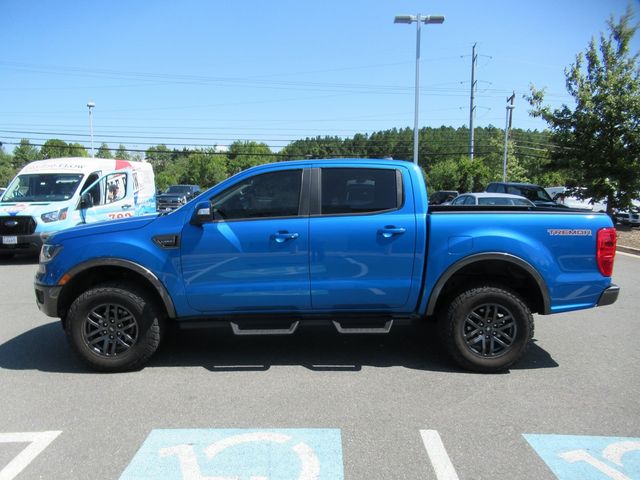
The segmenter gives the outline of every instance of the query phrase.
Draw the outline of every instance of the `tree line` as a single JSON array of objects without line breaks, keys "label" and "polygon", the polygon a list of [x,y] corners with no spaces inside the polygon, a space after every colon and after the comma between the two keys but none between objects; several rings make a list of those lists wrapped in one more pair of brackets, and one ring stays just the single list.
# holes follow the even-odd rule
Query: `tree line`
[{"label": "tree line", "polygon": [[[171,149],[163,144],[153,146],[142,152],[129,152],[123,144],[115,149],[104,143],[96,151],[96,158],[115,158],[127,160],[146,160],[153,164],[158,189],[163,190],[170,184],[186,183],[209,187],[242,170],[258,164],[295,159],[351,157],[349,158],[376,158],[411,159],[413,155],[413,129],[405,128],[387,130],[366,134],[357,134],[352,137],[323,136],[296,140],[276,152],[264,143],[252,141],[235,141],[224,151],[214,148],[192,149]],[[430,189],[469,191],[483,189],[489,181],[501,179],[503,158],[503,130],[491,126],[475,128],[475,158],[469,160],[468,147],[469,130],[465,127],[424,128],[420,130],[420,164],[425,173]],[[512,131],[508,151],[509,180],[528,181],[549,185],[562,183],[562,178],[548,169],[549,157],[547,148],[531,147],[548,142],[547,133],[517,129]],[[40,149],[24,138],[11,154],[3,153],[0,163],[0,184],[7,184],[19,169],[33,160],[66,157],[90,157],[87,149],[82,145],[57,139],[47,140]]]}]

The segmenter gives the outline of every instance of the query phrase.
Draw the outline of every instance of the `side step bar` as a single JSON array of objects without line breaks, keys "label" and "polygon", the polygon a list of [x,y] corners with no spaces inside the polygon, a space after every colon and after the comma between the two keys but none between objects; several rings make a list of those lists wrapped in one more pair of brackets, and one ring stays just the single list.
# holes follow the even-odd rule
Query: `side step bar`
[{"label": "side step bar", "polygon": [[341,321],[331,320],[336,329],[340,334],[386,334],[390,331],[393,324],[393,319],[388,319],[383,326],[377,327],[345,327],[339,322]]},{"label": "side step bar", "polygon": [[393,325],[407,325],[412,323],[415,319],[410,316],[401,316],[393,317],[387,316],[371,317],[353,317],[338,317],[334,319],[325,317],[283,318],[266,317],[262,318],[258,317],[222,318],[206,320],[187,320],[179,322],[180,329],[196,329],[222,327],[230,326],[233,334],[238,336],[265,335],[293,335],[301,324],[305,327],[310,326],[327,326],[332,324],[339,334],[388,334]]},{"label": "side step bar", "polygon": [[299,324],[299,320],[295,320],[297,321],[292,322],[289,328],[266,328],[258,329],[242,328],[236,323],[231,321],[230,324],[234,335],[288,335],[292,334],[296,331]]}]

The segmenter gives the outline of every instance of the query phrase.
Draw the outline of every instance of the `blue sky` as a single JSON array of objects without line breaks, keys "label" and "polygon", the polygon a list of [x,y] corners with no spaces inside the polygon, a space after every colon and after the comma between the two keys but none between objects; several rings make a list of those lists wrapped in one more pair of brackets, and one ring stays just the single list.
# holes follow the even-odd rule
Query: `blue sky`
[{"label": "blue sky", "polygon": [[[564,70],[588,44],[591,38],[606,30],[606,22],[611,14],[619,17],[628,4],[626,0],[573,0],[525,2],[503,1],[324,0],[146,1],[34,1],[4,0],[0,63],[0,139],[8,150],[23,136],[35,143],[54,137],[89,145],[88,100],[94,101],[93,120],[95,141],[141,149],[162,142],[171,145],[227,145],[238,139],[263,141],[276,149],[299,137],[322,135],[343,135],[414,126],[415,25],[395,25],[392,18],[399,14],[440,14],[446,16],[445,24],[422,27],[420,126],[468,126],[471,48],[477,42],[478,63],[475,125],[504,127],[506,98],[514,90],[517,96],[512,126],[525,129],[543,129],[545,123],[530,117],[523,97],[531,83],[548,89],[547,101],[553,105],[570,102],[564,84]],[[632,0],[638,21],[640,2]],[[636,35],[634,49],[639,51],[640,39]]]}]

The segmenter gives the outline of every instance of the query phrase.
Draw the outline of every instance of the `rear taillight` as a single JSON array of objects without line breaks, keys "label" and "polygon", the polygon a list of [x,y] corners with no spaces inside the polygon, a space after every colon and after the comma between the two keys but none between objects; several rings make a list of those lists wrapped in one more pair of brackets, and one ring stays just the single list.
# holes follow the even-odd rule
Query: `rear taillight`
[{"label": "rear taillight", "polygon": [[611,277],[613,269],[615,253],[616,249],[617,235],[615,228],[601,228],[597,233],[596,257],[599,270],[603,276]]}]

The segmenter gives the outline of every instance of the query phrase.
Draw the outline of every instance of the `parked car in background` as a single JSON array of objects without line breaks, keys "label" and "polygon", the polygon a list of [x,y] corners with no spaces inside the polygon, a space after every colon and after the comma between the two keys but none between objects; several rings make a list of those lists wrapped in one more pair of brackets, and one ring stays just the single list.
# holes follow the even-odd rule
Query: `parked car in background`
[{"label": "parked car in background", "polygon": [[455,206],[468,205],[478,205],[489,206],[493,205],[500,206],[518,206],[535,207],[536,205],[528,199],[518,195],[495,193],[480,192],[478,193],[467,193],[460,195],[453,200],[450,204]]},{"label": "parked car in background", "polygon": [[615,217],[616,221],[624,225],[639,226],[640,224],[640,199],[632,200],[632,206],[628,209],[615,212]]},{"label": "parked car in background", "polygon": [[429,205],[437,205],[452,201],[455,198],[459,195],[459,191],[447,190],[440,190],[432,194],[429,198]]},{"label": "parked car in background", "polygon": [[179,185],[172,185],[163,193],[156,196],[157,208],[157,212],[163,212],[175,210],[185,204],[190,200],[200,194],[201,188],[196,185],[190,185],[183,184]]},{"label": "parked car in background", "polygon": [[495,193],[506,193],[521,196],[526,198],[533,202],[537,207],[554,207],[567,208],[566,206],[556,203],[547,192],[544,188],[534,184],[511,182],[491,182],[484,191]]},{"label": "parked car in background", "polygon": [[561,186],[556,187],[549,187],[545,188],[546,192],[549,194],[553,201],[569,208],[574,208],[585,209],[600,212],[607,212],[607,205],[606,201],[599,202],[595,202],[590,198],[581,199],[568,193],[570,191],[567,187]]},{"label": "parked car in background", "polygon": [[624,225],[636,226],[640,226],[640,214],[637,210],[635,211],[625,211],[617,212],[615,215],[616,221]]}]

